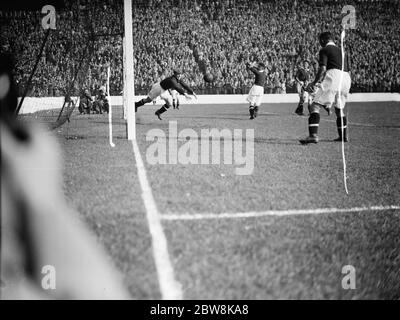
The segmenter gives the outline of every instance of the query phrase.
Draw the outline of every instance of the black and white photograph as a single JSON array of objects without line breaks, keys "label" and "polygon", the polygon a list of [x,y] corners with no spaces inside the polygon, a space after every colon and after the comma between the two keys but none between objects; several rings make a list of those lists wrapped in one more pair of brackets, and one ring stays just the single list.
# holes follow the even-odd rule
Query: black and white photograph
[{"label": "black and white photograph", "polygon": [[250,302],[270,300],[400,300],[400,0],[40,0],[36,1],[6,0],[0,2],[1,239],[0,244],[0,300],[126,300],[147,302],[139,319],[256,318]]}]

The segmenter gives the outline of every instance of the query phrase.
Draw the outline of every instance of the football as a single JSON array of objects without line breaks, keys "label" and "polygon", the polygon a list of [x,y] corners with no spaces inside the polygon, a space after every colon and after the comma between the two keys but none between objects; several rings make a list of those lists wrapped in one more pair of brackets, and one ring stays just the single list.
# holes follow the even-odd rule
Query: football
[{"label": "football", "polygon": [[214,79],[212,74],[210,73],[205,73],[204,76],[204,81],[209,83],[213,81]]}]

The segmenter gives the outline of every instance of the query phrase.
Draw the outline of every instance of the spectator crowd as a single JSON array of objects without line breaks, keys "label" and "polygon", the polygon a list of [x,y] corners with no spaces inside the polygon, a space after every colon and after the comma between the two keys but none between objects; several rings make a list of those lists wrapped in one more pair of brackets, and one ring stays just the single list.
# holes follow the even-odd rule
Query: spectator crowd
[{"label": "spectator crowd", "polygon": [[[305,61],[309,61],[313,74],[318,66],[318,34],[322,31],[332,31],[339,45],[342,19],[346,15],[341,13],[343,6],[350,4],[355,7],[355,29],[348,30],[345,40],[345,49],[349,57],[353,92],[400,92],[400,7],[397,0],[255,0],[195,0],[139,0],[133,2],[133,19],[135,90],[136,94],[146,94],[153,83],[170,74],[174,67],[184,71],[185,81],[199,93],[247,93],[253,81],[253,75],[246,70],[246,62],[259,61],[266,63],[269,72],[265,88],[267,93],[295,92],[295,75],[298,67]],[[30,88],[30,95],[40,96],[65,94],[70,87],[73,91],[83,89],[95,90],[106,83],[106,66],[111,66],[110,94],[119,94],[123,89],[123,1],[101,0],[65,1],[65,5],[57,10],[57,29],[51,32]],[[45,34],[40,25],[41,13],[1,11],[0,18],[2,24],[1,49],[13,52],[17,62],[16,78],[22,85],[26,83]],[[204,71],[212,72],[215,80],[211,83],[203,82]]]}]

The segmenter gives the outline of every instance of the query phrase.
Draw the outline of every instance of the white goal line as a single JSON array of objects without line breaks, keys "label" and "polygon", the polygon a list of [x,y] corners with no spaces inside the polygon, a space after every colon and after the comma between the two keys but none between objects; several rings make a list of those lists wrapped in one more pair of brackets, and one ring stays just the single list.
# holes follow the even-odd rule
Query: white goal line
[{"label": "white goal line", "polygon": [[183,214],[164,214],[160,215],[160,219],[169,221],[180,220],[192,220],[227,219],[249,218],[253,218],[269,216],[280,216],[303,215],[311,215],[335,213],[351,213],[370,212],[377,211],[400,210],[400,205],[389,205],[387,206],[354,207],[352,208],[330,208],[308,209],[282,210],[256,211],[233,213],[205,213]]}]

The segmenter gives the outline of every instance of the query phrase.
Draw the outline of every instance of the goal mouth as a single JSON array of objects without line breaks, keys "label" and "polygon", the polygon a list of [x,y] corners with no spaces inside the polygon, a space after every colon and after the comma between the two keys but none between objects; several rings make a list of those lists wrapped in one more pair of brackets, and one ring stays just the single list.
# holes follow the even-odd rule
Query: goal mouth
[{"label": "goal mouth", "polygon": [[[120,92],[122,88],[118,77],[122,72],[122,46],[123,32],[121,22],[111,26],[107,21],[96,19],[100,15],[106,15],[108,11],[119,12],[122,7],[122,2],[118,4],[108,1],[107,9],[102,6],[83,4],[79,1],[72,1],[65,5],[55,6],[49,5],[17,13],[11,12],[3,17],[6,23],[4,34],[7,38],[6,52],[11,54],[15,62],[14,74],[18,89],[19,99],[15,114],[19,120],[26,123],[31,122],[39,123],[51,130],[58,128],[75,116],[74,111],[79,109],[83,91],[87,93],[93,103],[97,98],[98,92],[106,82],[106,67],[111,65],[115,67],[114,77],[111,81],[111,93]],[[113,38],[113,46],[102,48],[106,38]],[[107,112],[108,105],[104,107]]]},{"label": "goal mouth", "polygon": [[51,130],[55,129],[70,121],[71,116],[76,107],[77,103],[73,98],[68,97],[60,98],[27,98],[24,103],[24,106],[21,110],[17,117],[20,120],[27,123],[29,122],[33,122],[41,124]]}]

